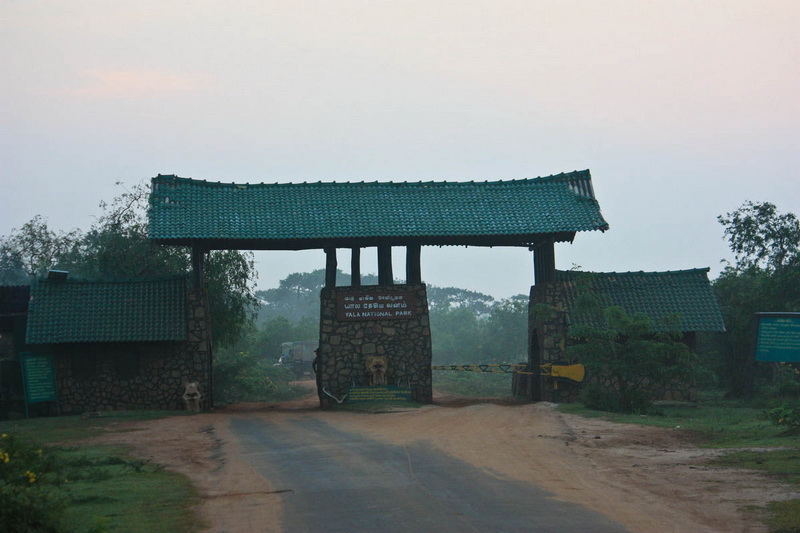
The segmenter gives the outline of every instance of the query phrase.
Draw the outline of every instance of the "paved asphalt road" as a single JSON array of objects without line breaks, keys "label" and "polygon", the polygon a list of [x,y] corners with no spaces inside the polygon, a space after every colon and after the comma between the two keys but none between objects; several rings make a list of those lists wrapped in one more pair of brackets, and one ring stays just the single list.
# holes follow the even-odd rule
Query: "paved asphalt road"
[{"label": "paved asphalt road", "polygon": [[405,446],[384,444],[357,434],[343,432],[320,420],[302,416],[278,423],[270,423],[255,417],[241,416],[232,419],[231,426],[239,440],[243,459],[247,461],[278,490],[287,490],[282,496],[286,532],[437,532],[624,532],[622,526],[595,512],[553,499],[551,494],[534,485],[493,475],[423,444]]}]

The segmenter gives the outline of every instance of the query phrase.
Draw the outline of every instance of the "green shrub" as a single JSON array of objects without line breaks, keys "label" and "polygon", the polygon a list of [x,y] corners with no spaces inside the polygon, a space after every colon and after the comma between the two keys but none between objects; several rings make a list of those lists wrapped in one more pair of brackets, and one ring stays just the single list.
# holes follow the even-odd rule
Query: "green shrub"
[{"label": "green shrub", "polygon": [[646,413],[652,405],[657,390],[676,383],[693,384],[696,357],[680,339],[679,334],[656,332],[650,318],[644,315],[630,315],[619,307],[604,308],[595,318],[593,323],[570,327],[570,339],[572,343],[566,351],[570,359],[584,364],[590,377],[581,397],[588,407],[611,411]]},{"label": "green shrub", "polygon": [[1,434],[0,439],[0,531],[51,532],[62,531],[61,518],[66,507],[66,498],[55,488],[64,481],[63,474],[55,456],[49,451],[23,440],[13,434]]},{"label": "green shrub", "polygon": [[800,406],[796,405],[792,407],[784,403],[782,406],[771,409],[764,412],[765,417],[774,424],[779,426],[783,426],[787,428],[786,434],[800,434]]}]

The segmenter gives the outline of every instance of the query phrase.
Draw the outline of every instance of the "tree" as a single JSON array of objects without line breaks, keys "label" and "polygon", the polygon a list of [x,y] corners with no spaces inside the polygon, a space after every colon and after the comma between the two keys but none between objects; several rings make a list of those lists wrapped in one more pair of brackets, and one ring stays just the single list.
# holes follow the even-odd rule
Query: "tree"
[{"label": "tree", "polygon": [[673,383],[692,383],[695,357],[686,345],[680,341],[680,333],[655,332],[652,320],[644,314],[629,315],[622,307],[613,306],[604,309],[593,323],[571,326],[569,332],[571,343],[567,350],[569,358],[585,365],[592,380],[582,393],[582,398],[587,407],[596,409],[627,412],[646,412],[651,406],[657,391]]},{"label": "tree", "polygon": [[42,216],[38,215],[18,229],[13,229],[11,235],[0,238],[0,284],[27,284],[33,278],[45,275],[49,269],[58,268],[64,268],[70,255],[81,253],[82,235],[77,229],[69,232],[56,232],[50,229]]},{"label": "tree", "polygon": [[484,334],[483,346],[484,358],[481,362],[512,363],[526,362],[528,349],[528,308],[529,300],[528,296],[521,294],[497,302],[493,307],[483,326]]},{"label": "tree", "polygon": [[720,337],[720,348],[722,359],[722,374],[731,397],[751,397],[755,392],[755,380],[760,369],[752,360],[754,337],[754,316],[757,311],[800,311],[800,223],[793,213],[780,214],[770,202],[758,203],[747,201],[736,210],[718,218],[724,229],[724,235],[736,257],[736,264],[728,265],[713,285],[722,310],[727,332]]},{"label": "tree", "polygon": [[429,285],[427,291],[430,310],[437,310],[459,308],[467,308],[479,315],[485,315],[489,313],[495,303],[494,297],[479,292],[453,287],[440,287]]},{"label": "tree", "polygon": [[782,214],[778,212],[776,206],[770,202],[756,203],[747,200],[738,210],[716,217],[724,228],[724,235],[736,257],[736,269],[741,271],[753,268],[765,270],[770,273],[779,273],[789,268],[800,266],[800,222],[793,213]]},{"label": "tree", "polygon": [[467,307],[457,307],[450,309],[434,309],[430,310],[431,338],[434,364],[466,364],[483,362],[482,357],[482,347],[484,339],[484,335],[481,321],[473,310]]}]

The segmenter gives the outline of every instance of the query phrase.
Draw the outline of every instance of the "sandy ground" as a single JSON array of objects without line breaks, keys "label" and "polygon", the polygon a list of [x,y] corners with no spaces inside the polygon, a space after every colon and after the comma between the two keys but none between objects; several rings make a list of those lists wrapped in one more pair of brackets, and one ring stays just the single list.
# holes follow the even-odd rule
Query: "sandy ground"
[{"label": "sandy ground", "polygon": [[711,467],[707,462],[722,452],[692,446],[692,435],[680,429],[663,429],[613,423],[558,413],[548,404],[515,404],[437,396],[435,405],[414,409],[377,414],[318,411],[315,396],[301,401],[278,404],[244,404],[211,413],[134,423],[131,431],[110,433],[96,440],[107,443],[123,443],[132,447],[135,454],[187,475],[197,487],[202,499],[198,509],[209,525],[208,531],[222,533],[280,531],[280,506],[276,493],[281,491],[253,471],[239,456],[236,440],[227,425],[231,417],[243,413],[275,421],[285,418],[317,417],[343,430],[363,433],[376,440],[399,445],[423,440],[458,458],[488,471],[536,484],[563,499],[598,511],[636,532],[767,532],[753,508],[778,500],[800,497],[800,493],[770,481],[760,473]]}]

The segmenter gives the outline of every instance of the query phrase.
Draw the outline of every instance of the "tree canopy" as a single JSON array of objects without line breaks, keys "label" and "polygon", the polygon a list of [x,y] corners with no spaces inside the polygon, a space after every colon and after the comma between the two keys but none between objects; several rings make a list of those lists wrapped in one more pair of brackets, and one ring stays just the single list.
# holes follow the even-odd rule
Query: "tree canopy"
[{"label": "tree canopy", "polygon": [[752,359],[754,339],[754,317],[756,312],[789,311],[800,311],[800,224],[794,213],[779,213],[777,208],[769,202],[757,203],[746,201],[738,209],[717,218],[724,228],[724,236],[735,255],[735,263],[728,265],[713,285],[723,313],[727,331],[720,339],[721,373],[732,397],[750,397],[755,391],[755,378],[760,374]]}]

